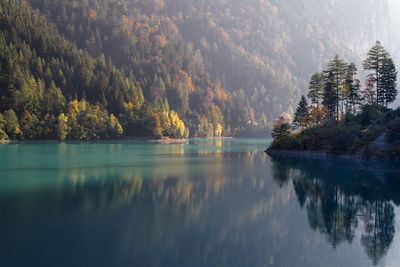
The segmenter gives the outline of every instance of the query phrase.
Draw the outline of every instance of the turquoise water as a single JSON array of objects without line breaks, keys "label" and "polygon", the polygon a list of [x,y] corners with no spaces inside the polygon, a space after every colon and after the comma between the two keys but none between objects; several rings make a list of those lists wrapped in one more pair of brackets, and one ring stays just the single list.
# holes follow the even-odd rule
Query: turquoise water
[{"label": "turquoise water", "polygon": [[269,140],[249,139],[195,139],[183,144],[162,144],[138,142],[80,143],[24,143],[0,145],[0,266],[375,266],[400,266],[399,210],[400,198],[400,168],[394,165],[364,164],[352,162],[272,159],[263,152]]}]

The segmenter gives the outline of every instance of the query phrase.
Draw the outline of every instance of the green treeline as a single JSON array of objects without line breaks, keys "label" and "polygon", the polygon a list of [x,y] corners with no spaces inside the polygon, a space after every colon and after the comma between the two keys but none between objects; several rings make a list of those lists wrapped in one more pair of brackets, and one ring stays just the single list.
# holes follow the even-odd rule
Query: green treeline
[{"label": "green treeline", "polygon": [[103,0],[90,0],[81,2],[61,0],[28,0],[32,7],[38,10],[56,25],[57,29],[67,38],[74,41],[79,49],[83,49],[95,58],[104,54],[107,59],[111,59],[114,65],[128,75],[130,79],[141,86],[145,102],[158,113],[166,106],[175,111],[183,121],[191,136],[211,137],[225,135],[251,134],[258,129],[266,133],[267,119],[265,114],[260,116],[257,120],[253,120],[246,94],[242,92],[232,94],[228,92],[223,78],[212,71],[207,71],[207,63],[199,49],[181,36],[181,31],[177,18],[158,12],[167,8],[165,1],[149,1]]},{"label": "green treeline", "polygon": [[186,137],[188,133],[183,122],[175,112],[170,109],[166,101],[156,106],[148,104],[143,95],[142,89],[131,74],[127,75],[113,64],[111,58],[106,58],[103,53],[94,58],[86,50],[79,50],[75,44],[61,36],[54,25],[48,22],[46,18],[30,8],[28,2],[16,0],[0,0],[0,139],[58,139],[91,140],[115,138],[126,136],[134,136],[154,138],[165,136],[176,138]]},{"label": "green treeline", "polygon": [[[306,97],[302,97],[296,110],[292,125],[282,117],[275,123],[272,135],[274,139],[270,149],[287,150],[320,150],[341,153],[349,153],[360,152],[376,156],[377,152],[370,149],[384,150],[389,155],[378,155],[382,156],[400,156],[400,139],[397,133],[400,128],[400,109],[392,111],[387,106],[395,101],[397,94],[397,72],[392,59],[378,40],[373,48],[372,47],[363,63],[363,68],[370,72],[362,89],[360,81],[357,77],[357,69],[354,63],[348,64],[337,56],[329,62],[327,69],[320,73],[316,73],[310,78],[308,96],[312,104],[308,105]],[[372,149],[371,144],[375,141],[381,136],[380,143]],[[386,141],[390,143],[389,147],[385,147]]]},{"label": "green treeline", "polygon": [[[268,0],[230,1],[138,0],[0,0],[3,45],[0,52],[1,113],[13,109],[18,119],[20,132],[16,138],[25,139],[52,139],[57,137],[58,118],[62,113],[67,119],[67,139],[96,139],[137,136],[153,138],[185,136],[201,137],[212,136],[264,136],[279,114],[293,115],[295,103],[312,70],[308,66],[320,65],[332,51],[346,52],[348,41],[358,37],[348,34],[353,28],[372,29],[375,22],[368,19],[372,9],[380,24],[386,25],[387,16],[382,16],[387,10],[386,4],[369,3],[360,5],[360,0],[327,1],[310,4],[306,0],[287,2]],[[26,110],[38,122],[34,135],[20,125]],[[97,125],[110,120],[112,114],[122,127],[122,133],[103,132],[107,127]],[[21,106],[28,91],[37,98],[39,108]],[[87,109],[81,109],[74,119],[67,109],[75,100]],[[352,17],[352,25],[335,20],[334,25],[328,20],[339,16]],[[43,104],[49,90],[58,104]],[[84,119],[107,114],[108,119]],[[356,13],[354,8],[343,9],[343,2],[352,7],[359,6]],[[387,29],[382,29],[380,35],[387,39]],[[80,131],[72,130],[72,124],[78,124]],[[56,107],[50,111],[45,106]],[[322,16],[321,9],[327,11]],[[8,132],[9,138],[15,134]]]}]

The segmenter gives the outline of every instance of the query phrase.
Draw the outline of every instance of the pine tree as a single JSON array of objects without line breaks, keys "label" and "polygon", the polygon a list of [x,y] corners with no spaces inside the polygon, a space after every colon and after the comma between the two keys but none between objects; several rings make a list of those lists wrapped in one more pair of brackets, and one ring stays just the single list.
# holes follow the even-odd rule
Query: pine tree
[{"label": "pine tree", "polygon": [[340,117],[339,110],[339,102],[340,98],[341,90],[343,90],[343,81],[345,77],[346,71],[346,64],[340,59],[338,55],[336,55],[334,59],[330,62],[328,63],[328,67],[327,71],[331,74],[332,74],[334,78],[330,81],[336,95],[335,99],[336,103],[336,120],[338,121]]},{"label": "pine tree", "polygon": [[394,64],[392,58],[385,58],[382,63],[379,70],[379,86],[380,88],[378,96],[378,103],[382,105],[387,107],[389,103],[392,103],[396,99],[397,93],[397,72]]},{"label": "pine tree", "polygon": [[375,72],[374,76],[376,84],[376,103],[378,103],[378,101],[382,101],[382,95],[384,95],[385,94],[381,92],[381,84],[379,80],[380,78],[381,67],[384,60],[389,57],[388,53],[384,48],[379,41],[376,41],[376,45],[372,47],[368,53],[368,55],[367,59],[363,62],[363,66],[365,70],[374,70]]},{"label": "pine tree", "polygon": [[336,111],[337,105],[337,93],[336,95],[334,84],[335,86],[335,80],[333,72],[329,71],[328,72],[325,78],[324,96],[323,100],[323,104],[326,109],[328,112],[328,116],[329,120],[334,120],[335,118]]},{"label": "pine tree", "polygon": [[346,102],[346,113],[350,111],[351,112],[353,112],[357,103],[358,103],[359,96],[360,82],[358,79],[355,79],[355,75],[357,74],[357,69],[354,63],[352,63],[348,66],[347,70],[345,84],[345,95],[343,94],[342,96]]},{"label": "pine tree", "polygon": [[311,102],[311,104],[316,105],[318,109],[319,107],[320,101],[323,97],[323,74],[319,73],[315,73],[311,78],[309,83],[309,87],[308,98],[310,98]]},{"label": "pine tree", "polygon": [[302,96],[298,106],[294,115],[294,118],[293,123],[295,127],[299,127],[301,131],[302,130],[308,125],[310,117],[308,104],[306,99],[305,96]]},{"label": "pine tree", "polygon": [[361,85],[360,84],[360,80],[356,79],[350,87],[349,90],[349,94],[348,101],[350,108],[350,112],[355,112],[356,108],[356,107],[359,103],[360,97],[360,89]]}]

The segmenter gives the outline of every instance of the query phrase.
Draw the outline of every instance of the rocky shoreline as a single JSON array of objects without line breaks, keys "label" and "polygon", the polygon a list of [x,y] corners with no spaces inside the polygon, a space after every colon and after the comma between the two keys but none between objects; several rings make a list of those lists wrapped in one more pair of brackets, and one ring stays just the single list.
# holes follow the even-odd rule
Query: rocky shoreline
[{"label": "rocky shoreline", "polygon": [[366,155],[359,152],[352,154],[338,154],[332,153],[325,151],[298,151],[280,150],[276,150],[268,149],[264,151],[269,155],[274,157],[287,158],[297,158],[316,159],[320,160],[333,159],[349,160],[356,161],[371,161],[375,162],[378,161],[382,161],[399,162],[400,160],[399,158],[391,158],[387,156],[375,155]]},{"label": "rocky shoreline", "polygon": [[360,155],[362,154],[346,155],[341,155],[329,153],[325,151],[298,151],[278,150],[274,150],[268,149],[264,152],[271,156],[288,157],[308,158],[311,159],[322,159],[335,158],[348,159],[361,160],[364,158]]},{"label": "rocky shoreline", "polygon": [[300,158],[317,159],[331,159],[333,158],[346,160],[369,161],[381,161],[400,162],[400,157],[392,157],[390,152],[392,148],[387,139],[387,135],[385,134],[380,135],[376,140],[372,142],[367,146],[361,149],[360,151],[352,153],[334,153],[327,151],[318,151],[296,150],[281,150],[268,148],[264,151],[271,156],[282,157]]}]

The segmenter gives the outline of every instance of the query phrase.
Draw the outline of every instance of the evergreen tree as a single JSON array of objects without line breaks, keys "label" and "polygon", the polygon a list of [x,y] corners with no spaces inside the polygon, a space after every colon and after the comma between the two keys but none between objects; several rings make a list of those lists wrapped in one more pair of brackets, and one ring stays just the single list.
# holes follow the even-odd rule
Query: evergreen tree
[{"label": "evergreen tree", "polygon": [[335,58],[328,63],[328,67],[327,72],[329,72],[329,75],[332,74],[334,78],[330,82],[336,95],[335,97],[336,111],[336,118],[337,122],[340,119],[339,108],[340,103],[339,102],[340,98],[341,90],[343,90],[343,82],[346,72],[346,64],[340,59],[338,55],[336,55]]},{"label": "evergreen tree", "polygon": [[274,125],[273,130],[271,136],[274,138],[281,139],[287,137],[289,134],[290,126],[283,116],[281,116],[276,122]]},{"label": "evergreen tree", "polygon": [[0,140],[8,140],[9,138],[5,131],[6,123],[6,121],[5,121],[3,116],[0,112]]},{"label": "evergreen tree", "polygon": [[311,104],[316,105],[318,109],[319,107],[320,101],[323,97],[323,74],[319,73],[315,73],[311,78],[309,83],[309,87],[308,98],[310,98],[311,102]]},{"label": "evergreen tree", "polygon": [[389,103],[392,103],[396,99],[397,93],[397,72],[394,64],[392,58],[385,58],[382,63],[379,70],[379,86],[380,88],[378,96],[378,103],[382,105],[387,107]]},{"label": "evergreen tree", "polygon": [[336,111],[337,105],[337,95],[335,91],[335,78],[333,72],[329,71],[328,72],[326,76],[325,74],[325,82],[324,93],[323,104],[327,111],[329,120],[334,120],[335,118]]},{"label": "evergreen tree", "polygon": [[372,47],[368,53],[368,55],[367,59],[363,62],[363,66],[365,70],[371,70],[375,71],[374,78],[375,78],[376,86],[376,99],[377,103],[380,101],[382,101],[384,93],[382,92],[381,91],[381,85],[382,85],[379,80],[381,75],[381,67],[383,63],[384,60],[389,57],[388,53],[384,48],[379,41],[376,41],[376,45]]},{"label": "evergreen tree", "polygon": [[360,81],[354,77],[357,73],[357,69],[354,63],[351,63],[348,67],[346,72],[345,89],[345,94],[342,96],[346,102],[346,113],[350,111],[351,112],[355,111],[355,107],[358,102],[359,97]]},{"label": "evergreen tree", "polygon": [[352,84],[349,89],[349,96],[348,101],[350,109],[350,112],[355,112],[356,108],[356,107],[359,103],[360,97],[360,89],[361,85],[360,84],[360,80],[356,79]]},{"label": "evergreen tree", "polygon": [[25,139],[31,140],[34,139],[40,139],[41,127],[40,123],[36,115],[34,114],[28,113],[30,112],[26,110],[22,116],[19,121],[21,131],[22,131],[24,140]]},{"label": "evergreen tree", "polygon": [[293,123],[295,127],[299,127],[301,131],[302,129],[308,125],[310,117],[308,104],[306,99],[305,96],[302,96],[298,106],[294,115],[294,118]]},{"label": "evergreen tree", "polygon": [[12,109],[4,112],[4,116],[3,116],[6,123],[6,127],[5,128],[7,135],[13,139],[17,138],[16,137],[21,135],[21,132],[19,123],[18,118],[13,110]]},{"label": "evergreen tree", "polygon": [[61,113],[58,117],[58,123],[56,128],[57,130],[57,136],[61,141],[65,140],[68,134],[68,127],[67,120],[68,122],[68,117],[63,114],[65,113]]}]

